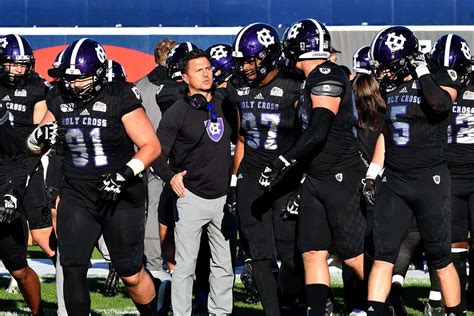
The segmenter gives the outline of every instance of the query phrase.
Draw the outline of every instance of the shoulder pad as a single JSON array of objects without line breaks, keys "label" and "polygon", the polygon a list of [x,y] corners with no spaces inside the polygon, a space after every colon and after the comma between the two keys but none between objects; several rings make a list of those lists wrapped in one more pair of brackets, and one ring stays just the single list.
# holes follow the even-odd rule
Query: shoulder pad
[{"label": "shoulder pad", "polygon": [[311,88],[311,94],[323,96],[326,96],[337,97],[342,95],[344,91],[344,85],[337,81],[329,80],[325,81],[319,82]]}]

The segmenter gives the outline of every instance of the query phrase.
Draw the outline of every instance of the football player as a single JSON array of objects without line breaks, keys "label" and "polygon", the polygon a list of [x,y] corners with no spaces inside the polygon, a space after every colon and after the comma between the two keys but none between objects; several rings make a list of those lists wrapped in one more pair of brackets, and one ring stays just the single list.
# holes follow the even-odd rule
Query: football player
[{"label": "football player", "polygon": [[[10,112],[10,118],[13,126],[22,140],[26,142],[28,136],[40,121],[46,111],[45,99],[50,86],[48,82],[41,78],[34,70],[35,60],[30,43],[22,36],[15,34],[10,34],[0,38],[0,94],[1,102]],[[25,158],[27,164],[29,180],[22,203],[25,211],[33,239],[55,262],[55,248],[50,246],[50,236],[52,232],[52,225],[51,212],[47,204],[46,189],[44,183],[44,172],[42,163],[38,157]]]},{"label": "football player", "polygon": [[[252,261],[253,277],[266,315],[280,315],[280,310],[292,309],[295,300],[299,298],[302,287],[302,276],[297,266],[298,259],[295,255],[295,221],[283,221],[280,214],[292,192],[299,183],[298,176],[293,175],[270,193],[266,193],[259,185],[259,175],[271,161],[289,149],[295,139],[295,130],[296,106],[301,83],[283,75],[276,66],[281,55],[279,34],[271,25],[260,23],[253,23],[243,28],[235,37],[233,56],[236,62],[237,76],[227,87],[228,96],[238,108],[240,117],[240,136],[236,145],[231,186],[236,186],[236,194],[238,209],[238,216],[243,235],[248,242]],[[282,262],[279,274],[279,285],[273,276],[272,265],[278,256]],[[278,295],[278,288],[281,293],[281,301]],[[226,204],[234,204],[230,199]],[[229,194],[228,199],[234,198]]]},{"label": "football player", "polygon": [[285,32],[283,38],[283,47],[285,55],[306,78],[304,89],[301,94],[298,114],[304,131],[292,147],[288,148],[263,171],[260,177],[260,184],[267,189],[272,189],[296,162],[307,162],[306,177],[302,187],[299,215],[298,248],[302,253],[305,275],[306,292],[310,315],[324,315],[329,292],[329,272],[327,260],[328,252],[333,240],[338,257],[355,271],[360,281],[364,278],[363,260],[365,227],[365,220],[360,208],[359,178],[365,170],[359,155],[356,136],[354,132],[357,124],[356,108],[352,101],[352,90],[348,77],[338,65],[328,60],[331,51],[331,38],[329,32],[323,24],[313,19],[305,19],[293,23]]},{"label": "football player", "polygon": [[[61,265],[64,273],[64,297],[68,315],[90,315],[90,298],[87,286],[87,272],[91,254],[99,235],[103,234],[115,269],[121,278],[141,315],[152,315],[156,313],[157,299],[153,282],[143,267],[145,208],[144,184],[139,174],[160,154],[161,148],[152,126],[141,105],[140,91],[132,84],[125,82],[106,82],[106,54],[104,48],[94,40],[82,38],[68,46],[63,55],[58,82],[48,94],[47,103],[48,110],[39,125],[28,138],[28,147],[32,153],[40,154],[57,141],[62,141],[64,154],[63,169],[65,178],[61,188],[61,200],[58,207],[58,235]],[[138,146],[138,152],[134,151],[134,145]]]},{"label": "football player", "polygon": [[[467,278],[466,263],[469,245],[468,241],[469,223],[472,212],[469,199],[471,194],[471,172],[469,167],[474,139],[471,139],[470,134],[474,130],[470,123],[473,119],[474,115],[471,111],[474,104],[469,98],[469,91],[473,88],[465,87],[459,94],[450,114],[448,129],[448,144],[446,156],[451,177],[451,221],[452,225],[451,242],[451,254],[453,263],[459,275],[461,287],[461,299],[465,307],[466,301],[466,288]],[[430,53],[429,64],[434,70],[447,67],[451,78],[464,85],[471,71],[471,60],[470,47],[465,39],[455,34],[447,34],[438,39],[435,43]],[[431,269],[433,283],[430,292],[430,305],[426,306],[427,310],[441,306],[441,295],[439,291],[439,280],[434,280],[436,276]],[[434,302],[431,296],[435,295],[433,291],[437,292],[438,301]]]},{"label": "football player", "polygon": [[375,261],[369,278],[368,315],[382,315],[385,302],[390,291],[393,266],[397,257],[400,244],[415,215],[428,259],[436,270],[441,282],[441,289],[448,314],[460,315],[463,309],[461,305],[459,279],[451,259],[450,242],[451,228],[449,223],[450,213],[450,189],[451,181],[445,158],[447,136],[446,131],[449,113],[460,87],[456,77],[447,66],[429,71],[424,55],[418,51],[418,40],[408,28],[400,26],[385,28],[377,34],[371,44],[370,58],[375,64],[377,72],[382,74],[381,82],[387,107],[387,112],[384,132],[379,139],[374,157],[366,175],[364,193],[373,201],[376,191],[371,189],[380,170],[385,166],[381,188],[375,204],[374,223]]}]

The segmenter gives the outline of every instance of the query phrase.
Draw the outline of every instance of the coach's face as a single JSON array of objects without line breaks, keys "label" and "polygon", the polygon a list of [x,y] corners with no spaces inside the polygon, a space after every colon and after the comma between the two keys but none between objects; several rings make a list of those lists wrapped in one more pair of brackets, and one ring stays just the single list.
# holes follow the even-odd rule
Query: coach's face
[{"label": "coach's face", "polygon": [[212,88],[213,78],[212,68],[209,60],[203,56],[199,58],[193,59],[188,62],[188,66],[186,72],[183,76],[184,81],[190,86],[191,90],[204,91],[208,91]]}]

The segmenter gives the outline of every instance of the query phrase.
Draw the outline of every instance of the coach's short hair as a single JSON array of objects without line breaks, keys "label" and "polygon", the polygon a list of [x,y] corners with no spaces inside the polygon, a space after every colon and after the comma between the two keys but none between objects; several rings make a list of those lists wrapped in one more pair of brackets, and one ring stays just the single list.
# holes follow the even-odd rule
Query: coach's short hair
[{"label": "coach's short hair", "polygon": [[181,60],[180,65],[179,67],[182,74],[184,74],[188,71],[189,61],[199,58],[205,58],[209,60],[210,62],[210,57],[207,53],[206,51],[200,49],[196,49],[187,53],[183,59]]}]

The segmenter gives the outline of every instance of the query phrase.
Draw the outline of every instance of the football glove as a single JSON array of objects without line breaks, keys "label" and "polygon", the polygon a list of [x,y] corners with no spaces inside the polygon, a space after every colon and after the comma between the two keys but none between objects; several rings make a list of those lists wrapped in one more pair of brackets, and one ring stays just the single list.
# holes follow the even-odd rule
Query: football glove
[{"label": "football glove", "polygon": [[411,68],[416,74],[418,78],[426,74],[429,74],[428,63],[427,63],[425,54],[420,53],[416,55],[409,58],[409,64]]},{"label": "football glove", "polygon": [[302,187],[305,180],[305,176],[304,176],[301,181],[299,186],[298,187],[292,194],[288,200],[286,207],[282,211],[281,215],[280,215],[282,220],[284,221],[291,220],[295,220],[299,213],[299,209],[301,197]]},{"label": "football glove", "polygon": [[288,160],[282,154],[276,159],[274,160],[271,166],[266,166],[264,170],[261,174],[259,180],[260,185],[265,191],[270,192],[275,185],[281,180],[291,167],[295,165],[296,161],[292,159]]},{"label": "football glove", "polygon": [[367,204],[373,206],[375,205],[376,197],[376,187],[375,180],[371,178],[366,178],[362,180],[363,187],[362,192],[365,200]]},{"label": "football glove", "polygon": [[113,173],[106,175],[104,179],[97,186],[98,191],[99,189],[99,194],[102,199],[113,201],[116,201],[117,197],[123,192],[127,185],[134,176],[133,170],[127,165]]},{"label": "football glove", "polygon": [[237,201],[236,190],[236,186],[230,186],[228,191],[226,200],[225,205],[225,211],[235,216],[237,211]]},{"label": "football glove", "polygon": [[15,219],[15,215],[17,208],[17,200],[15,196],[11,194],[5,194],[1,200],[0,201],[0,223],[2,223],[7,224],[11,222]]}]

